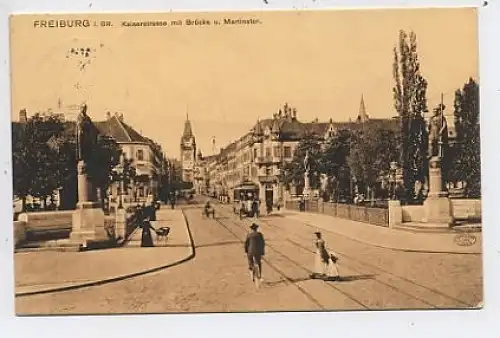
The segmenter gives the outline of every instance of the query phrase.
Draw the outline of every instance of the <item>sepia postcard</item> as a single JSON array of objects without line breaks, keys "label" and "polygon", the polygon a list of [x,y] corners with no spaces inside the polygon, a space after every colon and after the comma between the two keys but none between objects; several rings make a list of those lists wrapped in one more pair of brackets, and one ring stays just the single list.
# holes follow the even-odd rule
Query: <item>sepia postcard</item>
[{"label": "sepia postcard", "polygon": [[174,313],[452,309],[478,309],[483,302],[480,133],[479,118],[478,15],[476,8],[422,8],[418,9],[314,10],[116,14],[19,14],[10,17],[13,191],[13,217],[16,315],[36,315]]}]

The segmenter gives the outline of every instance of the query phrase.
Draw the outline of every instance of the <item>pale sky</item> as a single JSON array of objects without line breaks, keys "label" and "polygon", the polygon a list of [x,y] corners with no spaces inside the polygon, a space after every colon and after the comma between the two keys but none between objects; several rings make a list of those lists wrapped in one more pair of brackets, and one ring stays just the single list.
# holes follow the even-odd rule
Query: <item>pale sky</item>
[{"label": "pale sky", "polygon": [[[427,96],[430,109],[438,103],[442,91],[448,114],[452,114],[454,91],[472,77],[478,79],[478,43],[477,12],[475,8],[457,9],[444,9],[272,12],[132,14],[113,14],[61,16],[19,16],[11,18],[12,118],[17,121],[19,109],[26,108],[29,115],[39,110],[56,109],[59,98],[64,106],[86,101],[92,120],[103,120],[107,111],[123,112],[125,121],[139,131],[160,143],[169,156],[179,156],[179,145],[185,119],[188,112],[198,145],[206,155],[212,153],[212,135],[216,138],[217,148],[227,145],[250,129],[258,118],[269,118],[286,102],[297,109],[299,119],[306,122],[314,119],[344,121],[357,116],[360,98],[363,93],[368,114],[372,117],[395,117],[392,94],[393,79],[392,74],[393,48],[397,42],[399,29],[414,30],[417,36],[422,73],[429,83]],[[257,25],[156,27],[122,27],[122,21],[197,19],[218,20],[240,18],[258,18],[262,23]],[[50,28],[34,28],[33,20],[88,19],[93,20],[110,20],[114,27]],[[78,56],[67,57],[70,48],[90,47],[95,50],[90,58],[91,63],[82,71],[77,68]]]}]

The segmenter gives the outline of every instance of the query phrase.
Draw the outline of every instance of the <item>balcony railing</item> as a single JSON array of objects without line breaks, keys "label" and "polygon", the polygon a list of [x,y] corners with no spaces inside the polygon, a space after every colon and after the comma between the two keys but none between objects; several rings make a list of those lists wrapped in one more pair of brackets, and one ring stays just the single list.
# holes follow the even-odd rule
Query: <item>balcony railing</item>
[{"label": "balcony railing", "polygon": [[271,156],[267,156],[263,157],[257,157],[255,160],[256,163],[259,164],[267,164],[278,163],[280,162],[280,158]]},{"label": "balcony railing", "polygon": [[278,181],[278,180],[277,176],[273,175],[259,175],[258,178],[259,182],[262,183],[274,183]]}]

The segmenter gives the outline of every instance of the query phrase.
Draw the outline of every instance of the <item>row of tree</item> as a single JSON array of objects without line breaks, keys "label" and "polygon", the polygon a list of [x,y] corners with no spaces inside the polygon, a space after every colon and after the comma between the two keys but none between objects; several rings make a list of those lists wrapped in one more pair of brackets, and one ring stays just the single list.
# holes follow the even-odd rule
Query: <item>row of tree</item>
[{"label": "row of tree", "polygon": [[304,187],[304,165],[303,160],[307,150],[314,160],[310,162],[310,183],[312,188],[317,189],[322,188],[323,197],[338,200],[351,200],[355,187],[361,191],[365,191],[367,187],[374,190],[379,188],[379,179],[382,175],[390,173],[390,163],[397,160],[399,137],[398,132],[388,124],[376,124],[368,123],[360,128],[338,130],[332,137],[324,142],[320,136],[313,134],[307,135],[299,144],[294,154],[293,160],[285,165],[282,179],[287,186]]},{"label": "row of tree", "polygon": [[[24,123],[13,123],[12,128],[13,187],[14,196],[22,200],[22,209],[26,211],[26,198],[30,196],[41,199],[41,208],[45,209],[47,200],[54,200],[54,194],[56,190],[61,189],[61,208],[66,209],[74,208],[77,201],[77,175],[76,136],[73,127],[56,116],[35,114]],[[119,163],[121,152],[119,145],[111,138],[100,134],[96,147],[87,165],[88,176],[92,178],[92,183],[97,187],[102,203],[106,197],[107,190],[112,183],[122,178],[127,186],[136,174],[131,160],[126,159],[121,174],[113,170]]]},{"label": "row of tree", "polygon": [[[415,33],[400,31],[398,45],[394,50],[393,75],[395,83],[393,89],[394,107],[398,114],[397,122],[388,120],[385,124],[367,122],[355,128],[340,130],[330,139],[325,142],[319,135],[309,134],[299,143],[292,162],[285,165],[282,171],[282,180],[288,186],[304,187],[304,158],[307,150],[314,160],[311,165],[310,174],[310,186],[317,189],[321,187],[327,197],[352,199],[356,187],[362,193],[368,188],[379,196],[387,196],[390,192],[381,188],[380,179],[394,174],[390,166],[390,162],[397,162],[402,172],[403,184],[398,191],[398,198],[409,203],[421,200],[422,190],[428,174],[428,128],[424,116],[428,112],[426,95],[427,89],[427,81],[421,73],[417,50],[417,41]],[[465,182],[464,194],[468,197],[481,197],[480,171],[479,95],[479,86],[471,77],[463,87],[455,91],[454,114],[456,137],[449,145],[442,161],[443,174],[447,182]],[[445,112],[446,106],[439,104],[434,110]],[[321,177],[326,177],[327,184],[322,184]]]},{"label": "row of tree", "polygon": [[[428,83],[422,74],[417,51],[417,38],[414,32],[407,33],[401,29],[399,33],[398,46],[394,48],[393,75],[395,83],[393,89],[394,107],[398,114],[400,122],[400,153],[399,161],[403,170],[404,192],[404,200],[409,201],[414,201],[416,192],[416,183],[426,181],[428,173],[428,133],[424,115],[428,112],[426,95]],[[443,135],[442,139],[444,150],[442,161],[442,169],[445,182],[465,182],[465,196],[470,197],[480,197],[481,193],[480,174],[479,90],[479,85],[470,77],[468,82],[455,91],[454,110],[454,120],[456,135],[455,139],[448,145],[448,134]],[[433,110],[444,112],[446,108],[442,103]]]}]

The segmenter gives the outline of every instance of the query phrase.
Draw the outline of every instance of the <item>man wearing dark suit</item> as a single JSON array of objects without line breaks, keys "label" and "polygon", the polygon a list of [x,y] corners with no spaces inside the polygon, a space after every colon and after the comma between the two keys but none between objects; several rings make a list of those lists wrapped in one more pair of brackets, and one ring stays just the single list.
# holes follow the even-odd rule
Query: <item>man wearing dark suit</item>
[{"label": "man wearing dark suit", "polygon": [[257,232],[258,226],[255,222],[250,226],[251,232],[247,235],[244,248],[247,255],[250,273],[252,277],[252,273],[254,261],[255,261],[259,268],[260,272],[260,279],[262,279],[262,267],[261,260],[265,253],[265,241],[263,235],[258,230]]}]

